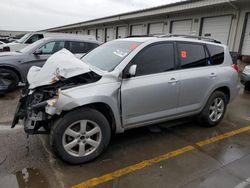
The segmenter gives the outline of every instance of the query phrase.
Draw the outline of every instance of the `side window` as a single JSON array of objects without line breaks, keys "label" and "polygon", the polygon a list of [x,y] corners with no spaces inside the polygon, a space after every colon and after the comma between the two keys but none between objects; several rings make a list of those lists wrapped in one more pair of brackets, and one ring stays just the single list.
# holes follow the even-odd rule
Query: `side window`
[{"label": "side window", "polygon": [[172,43],[163,43],[159,44],[156,44],[152,46],[148,47],[145,48],[142,52],[138,54],[132,62],[132,63],[137,65],[136,76],[146,75],[150,74],[159,73],[167,71],[173,70],[175,66],[174,55],[174,47]]},{"label": "side window", "polygon": [[181,66],[182,69],[199,67],[206,66],[210,63],[208,60],[208,55],[207,57],[206,52],[204,46],[199,44],[180,43],[178,43],[178,55],[180,60]]},{"label": "side window", "polygon": [[97,43],[87,43],[86,53],[87,52],[88,52],[99,46]]},{"label": "side window", "polygon": [[213,45],[208,44],[207,47],[210,53],[210,55],[212,59],[212,60],[211,64],[214,65],[218,65],[223,63],[224,61],[224,48],[219,46]]},{"label": "side window", "polygon": [[55,44],[53,51],[53,53],[54,53],[64,48],[65,44],[65,42],[63,41],[57,41]]},{"label": "side window", "polygon": [[86,43],[82,42],[70,41],[68,46],[68,50],[72,52],[71,53],[77,54],[78,53],[86,53]]},{"label": "side window", "polygon": [[64,49],[64,41],[52,41],[54,42],[50,42],[46,44],[40,48],[42,50],[42,54],[52,54],[62,49],[63,47]]},{"label": "side window", "polygon": [[31,44],[37,41],[38,40],[42,39],[43,37],[43,35],[41,34],[35,34],[31,36],[25,43],[27,44]]}]

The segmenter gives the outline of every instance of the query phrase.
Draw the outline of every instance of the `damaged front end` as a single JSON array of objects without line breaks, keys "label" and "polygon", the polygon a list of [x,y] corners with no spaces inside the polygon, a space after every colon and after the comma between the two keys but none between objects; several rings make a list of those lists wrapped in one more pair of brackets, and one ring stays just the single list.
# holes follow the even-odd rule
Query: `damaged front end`
[{"label": "damaged front end", "polygon": [[21,119],[23,122],[25,132],[29,134],[44,134],[49,133],[50,128],[54,121],[58,119],[61,116],[56,114],[52,115],[46,113],[46,106],[49,104],[51,107],[51,101],[56,100],[59,95],[60,91],[74,87],[81,86],[79,85],[89,84],[97,81],[102,77],[94,72],[88,72],[90,73],[85,73],[81,75],[66,79],[61,78],[61,80],[51,85],[43,86],[30,90],[27,85],[22,91],[21,97],[19,101],[12,125],[12,129]]},{"label": "damaged front end", "polygon": [[28,74],[28,82],[26,86],[22,91],[21,97],[18,104],[14,118],[12,124],[12,129],[21,119],[24,126],[25,132],[29,134],[44,134],[49,133],[51,125],[60,117],[60,113],[53,113],[53,115],[49,115],[52,113],[46,113],[46,108],[48,105],[53,107],[54,104],[57,100],[61,91],[74,87],[78,86],[92,83],[100,80],[102,76],[89,68],[89,66],[78,59],[72,54],[68,50],[63,49],[50,57],[46,62],[42,68],[36,67],[31,68]]}]

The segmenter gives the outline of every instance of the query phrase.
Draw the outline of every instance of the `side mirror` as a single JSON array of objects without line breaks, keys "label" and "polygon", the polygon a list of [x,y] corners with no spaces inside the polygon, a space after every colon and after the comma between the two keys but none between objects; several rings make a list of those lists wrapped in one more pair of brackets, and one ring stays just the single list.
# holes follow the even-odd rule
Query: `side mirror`
[{"label": "side mirror", "polygon": [[37,49],[34,53],[34,55],[41,55],[42,53],[42,49]]},{"label": "side mirror", "polygon": [[137,65],[132,65],[129,69],[127,73],[126,74],[126,78],[128,78],[135,77],[136,73]]}]

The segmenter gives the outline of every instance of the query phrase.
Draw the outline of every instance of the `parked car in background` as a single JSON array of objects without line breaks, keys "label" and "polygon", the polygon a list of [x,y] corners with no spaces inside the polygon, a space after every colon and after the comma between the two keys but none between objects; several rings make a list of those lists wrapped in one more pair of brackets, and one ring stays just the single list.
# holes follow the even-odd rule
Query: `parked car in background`
[{"label": "parked car in background", "polygon": [[23,119],[25,131],[29,134],[50,133],[50,143],[56,154],[64,161],[75,164],[87,162],[97,157],[108,146],[112,133],[120,133],[126,130],[138,127],[186,117],[195,116],[203,126],[211,127],[219,124],[223,118],[228,104],[236,97],[239,91],[238,82],[238,73],[236,65],[233,65],[232,59],[226,46],[218,43],[180,37],[152,37],[130,38],[115,40],[104,44],[91,51],[82,58],[83,63],[66,52],[60,51],[53,55],[41,69],[32,68],[29,72],[29,85],[24,91],[12,125],[13,128],[17,123],[19,119]]},{"label": "parked car in background", "polygon": [[250,91],[250,65],[249,65],[245,66],[245,67],[242,73],[241,74],[241,80],[242,84],[246,87],[245,88],[246,91]]},{"label": "parked car in background", "polygon": [[37,66],[41,67],[51,55],[60,50],[64,48],[68,49],[70,51],[74,54],[79,58],[85,54],[99,45],[96,40],[90,40],[84,36],[78,35],[73,35],[65,37],[51,37],[42,39],[34,43],[19,51],[13,52],[4,52],[0,53],[0,93],[12,90],[17,87],[19,82],[26,82],[26,77],[29,70],[31,66]]},{"label": "parked car in background", "polygon": [[[22,37],[19,39],[4,45],[0,45],[0,52],[14,51],[18,51],[22,49],[30,44],[31,44],[41,39],[48,37],[70,37],[76,35],[74,34],[59,33],[45,32],[33,32],[25,34],[23,37]],[[95,40],[95,37],[88,35],[79,35],[86,38],[85,39],[91,40]]]},{"label": "parked car in background", "polygon": [[[8,37],[0,37],[0,41],[1,42],[5,43],[5,44],[9,42]],[[0,51],[1,53],[1,49],[0,47]],[[2,44],[1,43],[0,44],[1,46]]]}]

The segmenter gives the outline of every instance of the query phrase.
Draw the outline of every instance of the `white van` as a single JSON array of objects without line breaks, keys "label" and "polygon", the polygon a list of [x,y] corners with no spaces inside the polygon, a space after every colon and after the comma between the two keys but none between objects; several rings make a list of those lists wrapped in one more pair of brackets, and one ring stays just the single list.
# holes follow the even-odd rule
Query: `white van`
[{"label": "white van", "polygon": [[[47,32],[32,32],[26,34],[21,38],[13,42],[5,44],[0,45],[0,52],[17,51],[18,51],[22,49],[30,44],[31,44],[37,41],[46,37],[56,37],[54,36],[62,37],[71,36],[71,37],[76,34],[57,33]],[[89,35],[80,35],[86,37],[86,40],[95,40],[97,39],[93,36]]]}]

